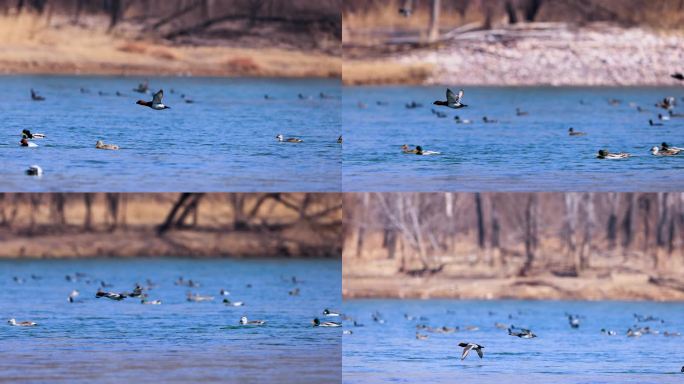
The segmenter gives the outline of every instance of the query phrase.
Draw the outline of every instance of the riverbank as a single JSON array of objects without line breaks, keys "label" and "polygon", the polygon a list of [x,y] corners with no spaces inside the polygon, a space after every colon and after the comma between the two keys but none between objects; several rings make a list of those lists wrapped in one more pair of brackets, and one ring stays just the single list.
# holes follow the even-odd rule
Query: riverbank
[{"label": "riverbank", "polygon": [[337,78],[341,75],[341,59],[333,50],[298,49],[275,44],[269,47],[262,42],[251,44],[244,42],[231,45],[226,42],[197,39],[176,42],[158,38],[141,38],[139,29],[122,27],[114,31],[108,31],[106,19],[91,17],[88,22],[75,25],[56,16],[49,23],[29,13],[15,16],[0,16],[0,74],[55,74],[141,76],[210,76],[231,77],[236,76],[301,78],[306,77]]},{"label": "riverbank", "polygon": [[[684,51],[680,49],[684,44],[684,31],[661,31],[643,27],[627,28],[605,23],[594,23],[582,26],[569,23],[524,23],[487,30],[474,29],[468,26],[449,31],[442,31],[441,40],[433,44],[424,43],[417,37],[389,35],[380,36],[368,31],[356,31],[357,35],[363,34],[363,38],[354,37],[354,31],[346,31],[343,82],[347,85],[394,84],[411,84],[469,86],[479,85],[520,86],[671,86],[680,84],[669,75],[684,70]],[[368,39],[372,44],[363,44]]]},{"label": "riverbank", "polygon": [[602,277],[570,278],[551,276],[538,276],[526,278],[455,278],[395,276],[391,277],[375,277],[343,276],[343,297],[347,299],[374,298],[421,299],[467,299],[482,300],[505,299],[532,300],[637,300],[664,301],[684,301],[684,282],[679,275],[666,278],[654,278],[644,273],[614,273]]}]

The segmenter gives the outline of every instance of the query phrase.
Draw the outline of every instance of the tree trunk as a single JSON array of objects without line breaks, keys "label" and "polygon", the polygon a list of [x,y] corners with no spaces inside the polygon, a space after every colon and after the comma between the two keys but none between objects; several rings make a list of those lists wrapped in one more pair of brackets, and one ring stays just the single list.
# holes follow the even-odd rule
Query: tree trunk
[{"label": "tree trunk", "polygon": [[439,38],[439,29],[440,9],[441,3],[440,5],[440,0],[431,0],[431,8],[429,24],[428,38],[429,42],[436,42]]}]

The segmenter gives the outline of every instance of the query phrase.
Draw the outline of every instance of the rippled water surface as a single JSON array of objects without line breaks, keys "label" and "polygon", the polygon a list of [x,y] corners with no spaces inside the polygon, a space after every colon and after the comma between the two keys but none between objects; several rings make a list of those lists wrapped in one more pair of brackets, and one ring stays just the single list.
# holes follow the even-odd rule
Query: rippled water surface
[{"label": "rippled water surface", "polygon": [[[326,308],[340,309],[340,261],[231,261],[227,260],[139,259],[132,260],[44,261],[0,261],[0,309],[3,319],[0,325],[0,350],[4,351],[0,364],[0,382],[58,382],[71,383],[116,382],[229,382],[253,383],[270,381],[300,383],[340,382],[341,334],[338,328],[312,328],[311,320]],[[136,282],[144,283],[147,278],[157,285],[149,291],[150,299],[162,299],[162,305],[141,305],[139,300],[128,298],[120,302],[94,297],[101,279],[114,286],[105,289],[117,292],[131,291]],[[241,315],[268,321],[264,327],[238,327]],[[220,289],[230,290],[229,300],[246,302],[244,307],[229,307],[221,304]],[[11,317],[38,322],[36,327],[11,327],[4,322]],[[190,292],[216,297],[212,302],[188,302],[185,295]],[[199,282],[200,288],[174,285],[179,276]],[[81,292],[76,303],[67,303],[67,296],[73,288]],[[86,274],[79,281],[69,282],[64,278],[77,272]],[[290,296],[287,291],[300,288],[300,296]],[[20,284],[14,281],[15,276],[26,281]],[[292,276],[296,276],[298,283],[292,284]]]},{"label": "rippled water surface", "polygon": [[[281,79],[178,78],[150,78],[150,88],[165,90],[164,102],[172,109],[157,111],[134,104],[140,98],[151,100],[151,96],[131,91],[143,79],[111,77],[24,76],[0,76],[0,114],[3,118],[0,133],[0,191],[202,191],[339,191],[341,151],[336,141],[341,131],[340,104],[340,88],[337,80]],[[23,148],[18,145],[22,129],[47,134],[46,140],[36,140],[38,148]],[[23,172],[34,163],[45,169],[41,179],[27,177]],[[277,143],[274,137],[279,133],[304,139],[302,144]],[[95,150],[96,140],[119,145],[120,151]],[[47,99],[42,102],[31,102],[29,88],[35,89]],[[270,95],[274,100],[264,100],[264,94]],[[186,103],[184,99],[193,99],[193,104]],[[320,98],[321,91],[330,98]],[[89,93],[81,93],[82,86]]]},{"label": "rippled water surface", "polygon": [[[493,301],[405,300],[353,300],[344,302],[344,312],[365,326],[355,328],[351,322],[345,322],[345,329],[353,330],[353,334],[343,336],[343,383],[387,383],[391,382],[456,383],[681,383],[684,373],[679,372],[684,363],[682,337],[664,337],[662,331],[684,332],[684,303],[613,302]],[[495,327],[495,322],[531,329],[539,337],[532,339],[522,339],[506,335],[507,331]],[[462,327],[458,332],[447,334],[419,331],[429,336],[427,340],[417,340],[415,336],[418,323],[434,327]],[[473,342],[484,346],[484,358],[480,359],[474,351],[462,362],[459,342]],[[625,337],[626,329],[636,325],[660,331],[660,335],[645,335],[639,338]],[[581,316],[580,327],[573,330],[565,316],[566,312]],[[634,313],[653,316],[665,321],[636,322]],[[599,331],[603,328],[617,331],[617,336],[605,336]],[[384,324],[372,320],[371,315],[378,311]],[[477,326],[480,330],[466,331],[466,326]],[[418,318],[407,321],[405,314]]]},{"label": "rippled water surface", "polygon": [[[684,118],[673,118],[657,128],[649,126],[648,119],[658,120],[657,114],[666,112],[653,105],[666,96],[676,96],[679,104],[674,113],[684,113],[684,88],[467,88],[464,101],[469,107],[457,110],[440,107],[439,111],[447,114],[447,118],[439,118],[431,112],[433,100],[445,98],[443,87],[403,87],[353,87],[344,89],[343,116],[344,146],[343,189],[347,191],[434,191],[453,190],[476,191],[647,191],[683,190],[684,155],[673,157],[655,157],[650,155],[650,148],[664,141],[679,147],[684,147]],[[404,144],[421,145],[425,150],[439,151],[442,155],[430,156],[404,155],[399,148]],[[596,159],[596,152],[602,148],[615,152],[629,152],[634,156],[630,159],[606,161]],[[585,132],[586,136],[568,137],[568,127]],[[423,104],[422,108],[408,109],[404,105],[412,100]],[[455,115],[471,120],[473,124],[455,124]],[[483,116],[497,120],[495,124],[482,123]],[[607,101],[612,98],[621,100],[621,105],[613,106]],[[516,107],[530,114],[517,117]],[[636,105],[643,107],[648,112],[637,112]]]}]

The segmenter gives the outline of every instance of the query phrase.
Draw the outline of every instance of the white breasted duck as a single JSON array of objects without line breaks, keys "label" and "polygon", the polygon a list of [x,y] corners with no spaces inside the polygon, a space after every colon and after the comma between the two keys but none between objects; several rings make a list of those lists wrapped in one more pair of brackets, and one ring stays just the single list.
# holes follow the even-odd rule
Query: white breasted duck
[{"label": "white breasted duck", "polygon": [[33,139],[42,139],[46,137],[46,135],[41,133],[31,133],[31,131],[27,129],[23,129],[25,130],[22,130],[22,138]]},{"label": "white breasted duck", "polygon": [[314,318],[312,321],[313,326],[316,327],[342,327],[341,323],[329,321],[321,322],[318,318]]},{"label": "white breasted duck", "polygon": [[142,299],[141,302],[141,304],[148,305],[161,305],[162,303],[162,301],[160,300],[150,300]]},{"label": "white breasted duck", "polygon": [[480,358],[483,358],[483,351],[481,350],[485,347],[475,343],[463,343],[463,342],[458,344],[459,346],[463,348],[462,357],[461,355],[461,360],[464,360],[468,355],[471,350],[475,350]]},{"label": "white breasted duck", "polygon": [[105,144],[102,140],[98,140],[96,143],[96,149],[109,150],[119,150],[119,146],[114,144]]},{"label": "white breasted duck", "polygon": [[27,175],[31,176],[35,176],[40,177],[43,175],[43,171],[41,167],[37,165],[32,165],[25,171]]},{"label": "white breasted duck", "polygon": [[471,124],[471,120],[467,119],[461,119],[460,116],[455,116],[454,119],[457,124]]},{"label": "white breasted duck", "polygon": [[31,99],[34,101],[44,101],[45,99],[45,97],[38,95],[36,91],[35,93],[35,90],[31,88],[30,93],[31,91]]},{"label": "white breasted duck", "polygon": [[609,336],[613,336],[617,335],[617,332],[613,330],[611,330],[601,329],[601,333]]},{"label": "white breasted duck", "polygon": [[461,103],[464,95],[464,89],[459,90],[458,95],[454,94],[454,92],[447,88],[446,93],[446,101],[442,101],[438,100],[432,104],[440,106],[445,106],[454,109],[458,109],[463,108],[469,106]]},{"label": "white breasted duck", "polygon": [[598,159],[622,159],[629,158],[630,154],[625,152],[615,153],[611,153],[606,150],[602,149],[598,151],[597,156]]},{"label": "white breasted duck", "polygon": [[154,94],[153,99],[152,101],[148,101],[140,100],[137,101],[136,104],[148,107],[155,110],[159,110],[170,109],[170,107],[163,104],[162,102],[163,94],[163,90],[161,90]]},{"label": "white breasted duck", "polygon": [[224,289],[221,289],[219,293],[220,293],[221,296],[229,296],[230,294],[230,292]]},{"label": "white breasted duck", "polygon": [[38,147],[38,145],[32,142],[31,142],[26,138],[22,138],[19,145],[23,147]]},{"label": "white breasted duck", "polygon": [[283,135],[281,134],[275,135],[278,142],[300,143],[304,142],[303,141],[302,139],[292,137],[290,138],[285,139]]},{"label": "white breasted duck", "polygon": [[667,143],[663,142],[660,147],[654,146],[651,150],[651,154],[655,156],[674,156],[680,154],[683,150],[682,148],[674,147],[670,147]]},{"label": "white breasted duck", "polygon": [[327,317],[339,317],[340,315],[339,313],[332,311],[326,308],[323,312],[323,315]]},{"label": "white breasted duck", "polygon": [[80,295],[79,291],[75,290],[72,290],[68,296],[68,299],[67,299],[69,303],[74,303],[77,296],[78,297]]},{"label": "white breasted duck", "polygon": [[520,329],[520,332],[514,331],[510,328],[508,328],[508,334],[512,336],[514,336],[525,339],[528,339],[537,337],[533,332],[528,329]]},{"label": "white breasted duck", "polygon": [[664,115],[661,113],[658,114],[658,119],[662,121],[668,121],[670,120],[670,116],[668,115]]},{"label": "white breasted duck", "polygon": [[258,326],[263,325],[267,322],[266,321],[262,320],[247,320],[249,319],[245,316],[242,316],[240,319],[240,325],[256,325]]},{"label": "white breasted duck", "polygon": [[37,325],[38,324],[32,321],[27,321],[17,322],[16,319],[13,318],[8,320],[8,324],[12,326],[28,327]]},{"label": "white breasted duck", "polygon": [[237,301],[233,302],[227,299],[225,299],[222,301],[225,305],[230,306],[238,307],[246,305],[241,301]]}]

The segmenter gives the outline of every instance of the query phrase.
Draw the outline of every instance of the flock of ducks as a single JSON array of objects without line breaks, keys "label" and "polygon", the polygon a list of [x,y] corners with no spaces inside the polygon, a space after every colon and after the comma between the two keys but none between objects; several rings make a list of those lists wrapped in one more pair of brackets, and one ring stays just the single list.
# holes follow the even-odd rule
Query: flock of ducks
[{"label": "flock of ducks", "polygon": [[[458,110],[469,106],[463,103],[464,94],[464,90],[460,89],[456,94],[450,88],[446,88],[446,100],[435,100],[432,105]],[[669,96],[655,104],[656,107],[666,110],[667,114],[659,113],[657,118],[661,121],[668,121],[672,118],[679,117],[684,117],[684,114],[673,113],[676,105],[676,98]],[[651,148],[650,152],[653,156],[664,157],[676,156],[682,153],[683,148],[675,147],[663,142],[660,147],[656,146]],[[614,153],[604,149],[600,149],[597,153],[596,159],[625,159],[631,157],[631,154],[624,152],[618,152]],[[410,147],[405,143],[401,148],[403,154],[428,155],[437,155],[441,152],[429,151],[425,150],[420,146]],[[576,131],[572,126],[568,130],[568,135],[573,137],[586,136],[587,132]],[[422,104],[414,101],[405,104],[405,108],[410,109],[422,108]],[[457,124],[470,124],[473,122],[468,119],[463,119],[458,115],[453,118]],[[431,113],[439,118],[447,118],[447,114],[438,110],[432,109]],[[488,124],[495,124],[499,121],[483,115],[482,122]],[[516,108],[516,116],[528,116],[529,112]],[[616,106],[621,104],[621,101],[616,99],[609,99],[610,104]],[[665,124],[661,123],[657,123],[650,119],[649,126],[661,126]],[[648,112],[639,106],[633,105],[640,112]],[[366,104],[359,102],[359,108],[365,108]],[[671,75],[678,80],[681,73]],[[381,105],[380,101],[377,105]]]},{"label": "flock of ducks", "polygon": [[[137,85],[132,91],[143,94],[152,94],[152,95],[152,100],[137,100],[135,104],[158,111],[170,109],[171,107],[163,103],[164,93],[163,88],[154,93],[150,89],[148,80]],[[23,129],[19,146],[37,149],[38,145],[34,140],[41,139],[45,139],[47,135],[40,133],[33,133],[27,129]],[[104,150],[120,150],[119,145],[106,143],[102,140],[97,140],[94,148]],[[296,137],[290,137],[286,138],[281,134],[277,134],[275,139],[282,143],[303,143],[303,139]],[[24,172],[30,176],[35,176],[39,177],[43,175],[43,169],[38,165],[32,165]],[[30,89],[32,101],[45,101],[46,98],[38,94],[34,89]],[[320,92],[319,99],[335,99],[335,96]],[[297,97],[301,100],[312,100],[312,97],[300,93]],[[187,103],[194,103],[194,100],[187,98],[184,93],[179,96]],[[267,94],[263,96],[265,100],[274,100],[275,98]],[[85,88],[80,88],[80,93],[91,93]],[[342,136],[338,136],[337,144],[342,144]],[[108,94],[103,92],[97,92],[101,96],[105,96]],[[117,91],[116,96],[126,96]],[[176,93],[172,89],[171,93]]]},{"label": "flock of ducks", "polygon": [[[634,313],[632,320],[636,323],[625,332],[625,336],[629,338],[637,338],[646,335],[657,335],[661,334],[666,337],[681,337],[682,333],[669,331],[660,332],[642,323],[651,323],[666,324],[666,320],[650,315],[643,315]],[[420,331],[437,334],[450,334],[462,331],[479,331],[481,327],[475,326],[455,327],[444,326],[432,327],[426,324],[430,320],[426,317],[403,314],[406,322],[419,322],[415,326],[416,331],[415,340],[427,340],[429,335]],[[509,336],[525,339],[533,339],[538,337],[532,330],[505,323],[495,322],[494,327],[501,330],[505,330]],[[471,351],[475,351],[481,360],[484,356],[483,345],[470,341],[466,341],[456,344],[462,349],[461,360],[465,359]],[[572,329],[580,329],[584,316],[577,314],[565,313],[568,322],[568,326]],[[374,323],[380,325],[387,324],[382,314],[376,311],[371,314],[371,318]],[[343,319],[349,322],[355,327],[365,326],[350,316],[341,315]],[[606,336],[618,336],[618,331],[602,328],[599,333]],[[516,315],[508,313],[508,320],[514,319]],[[343,333],[349,335],[354,334],[350,329]],[[455,311],[447,310],[446,314],[455,314]],[[495,312],[490,311],[488,316],[496,316]],[[524,312],[518,311],[517,315],[522,315]],[[684,365],[681,370],[684,374]]]},{"label": "flock of ducks", "polygon": [[[84,273],[77,273],[64,276],[67,282],[83,282],[87,284],[97,284],[98,288],[94,295],[95,299],[106,299],[119,302],[128,299],[139,300],[140,304],[147,305],[162,305],[162,301],[158,299],[151,300],[148,293],[158,286],[148,278],[145,285],[136,283],[132,291],[117,292],[105,289],[113,286],[102,280],[93,278]],[[186,301],[198,303],[215,301],[213,296],[187,292]],[[342,323],[334,321],[321,321],[318,315],[311,320],[312,327],[341,327]],[[266,326],[267,320],[252,320],[244,315],[239,318],[238,325],[243,326]],[[13,317],[6,322],[11,326],[22,327],[34,327],[40,325],[35,321],[18,321]],[[180,276],[173,285],[191,288],[199,288],[201,284],[192,280],[186,280]],[[320,318],[339,318],[341,313],[326,308],[320,314]],[[81,294],[78,290],[74,289],[67,296],[68,303],[79,303]],[[231,301],[226,298],[221,301],[227,307],[242,307],[246,305],[243,301]],[[281,278],[286,281],[296,286],[302,282],[294,276],[289,279]],[[12,280],[18,284],[24,284],[28,280],[15,276]],[[287,293],[291,296],[298,296],[301,288],[297,287]],[[229,290],[221,289],[218,294],[223,297],[230,296]],[[41,280],[39,276],[32,275],[32,280]],[[247,284],[245,288],[252,288],[252,284]]]}]

